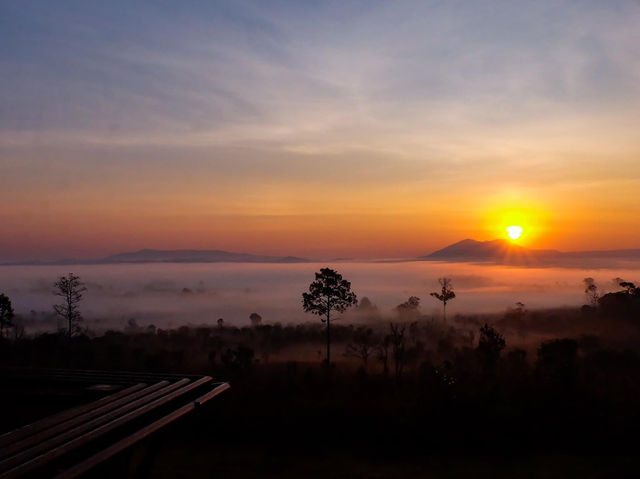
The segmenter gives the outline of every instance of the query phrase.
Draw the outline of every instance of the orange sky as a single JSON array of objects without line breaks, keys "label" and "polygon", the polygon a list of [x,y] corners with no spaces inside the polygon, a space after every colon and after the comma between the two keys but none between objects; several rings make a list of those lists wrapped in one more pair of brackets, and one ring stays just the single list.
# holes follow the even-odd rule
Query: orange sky
[{"label": "orange sky", "polygon": [[220,10],[213,4],[196,11],[188,7],[178,16],[167,6],[132,6],[125,18],[118,15],[118,5],[80,5],[72,17],[50,5],[42,9],[2,6],[7,25],[21,26],[5,30],[0,58],[7,74],[0,76],[0,222],[0,260],[93,257],[142,248],[191,248],[312,257],[413,257],[465,238],[484,240],[505,237],[504,228],[516,220],[526,229],[520,243],[529,247],[571,250],[640,248],[640,136],[637,129],[640,104],[640,6],[623,0],[615,8],[594,0],[579,10],[561,2],[524,3],[350,6],[346,3],[303,9],[282,5],[265,8],[261,2]]}]

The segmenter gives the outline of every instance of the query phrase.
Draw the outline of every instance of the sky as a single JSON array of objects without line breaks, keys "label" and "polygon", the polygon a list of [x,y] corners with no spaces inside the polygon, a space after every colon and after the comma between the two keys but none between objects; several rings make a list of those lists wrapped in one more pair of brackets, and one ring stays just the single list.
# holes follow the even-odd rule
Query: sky
[{"label": "sky", "polygon": [[575,250],[640,247],[640,1],[334,1],[109,1],[26,1],[0,3],[0,260],[92,257],[144,248],[195,248],[315,257],[413,257],[465,238],[484,240],[507,236],[503,229],[514,221],[524,226],[523,246]]}]

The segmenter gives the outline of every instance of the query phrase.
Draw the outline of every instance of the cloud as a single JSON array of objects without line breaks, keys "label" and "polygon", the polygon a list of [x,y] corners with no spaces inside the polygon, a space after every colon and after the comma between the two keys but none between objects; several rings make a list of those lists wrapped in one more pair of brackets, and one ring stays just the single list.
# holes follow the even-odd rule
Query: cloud
[{"label": "cloud", "polygon": [[[359,211],[427,211],[438,199],[498,195],[506,188],[517,188],[561,205],[567,201],[562,188],[604,198],[612,188],[625,193],[638,186],[637,160],[640,148],[636,125],[640,99],[640,7],[633,0],[610,3],[587,0],[578,9],[573,2],[548,0],[537,2],[510,1],[446,2],[184,2],[180,4],[39,2],[4,4],[0,9],[3,49],[0,54],[0,165],[7,180],[3,192],[13,197],[16,213],[35,213],[51,202],[92,213],[109,197],[121,211],[128,205],[160,215],[170,204],[212,209],[212,215],[252,211],[277,214],[295,204],[309,204],[313,215],[320,201],[305,200],[316,191],[346,199],[337,205]],[[448,207],[470,209],[473,205],[447,200]]]}]

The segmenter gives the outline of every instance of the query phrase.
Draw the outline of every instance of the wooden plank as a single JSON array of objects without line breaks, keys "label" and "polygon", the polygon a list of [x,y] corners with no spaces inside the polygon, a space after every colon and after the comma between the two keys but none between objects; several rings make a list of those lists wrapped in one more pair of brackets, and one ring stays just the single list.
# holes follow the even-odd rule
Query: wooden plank
[{"label": "wooden plank", "polygon": [[[30,447],[37,443],[41,448],[46,439],[52,436],[59,435],[63,432],[68,430],[79,424],[89,424],[91,419],[95,417],[108,412],[122,405],[151,393],[169,384],[169,381],[163,381],[140,390],[132,392],[125,396],[101,405],[80,415],[70,418],[65,421],[53,426],[35,433],[4,448],[0,453],[0,459],[4,459]],[[0,462],[0,468],[1,470],[6,461]]]},{"label": "wooden plank", "polygon": [[0,447],[4,446],[9,443],[14,442],[45,428],[55,425],[65,420],[76,416],[84,412],[115,400],[143,388],[146,384],[140,383],[107,396],[103,397],[95,401],[73,408],[61,412],[47,417],[4,434],[0,436]]},{"label": "wooden plank", "polygon": [[129,447],[161,428],[208,401],[230,387],[228,383],[222,383],[204,395],[166,415],[160,419],[144,427],[123,439],[104,449],[78,464],[66,470],[54,478],[56,479],[71,479],[79,476],[87,472],[99,464]]},{"label": "wooden plank", "polygon": [[[139,397],[140,393],[146,394],[140,398],[127,403],[116,409],[106,413],[103,415],[83,423],[71,429],[67,429],[61,432],[56,435],[47,439],[36,437],[37,442],[29,448],[16,453],[0,462],[0,471],[5,470],[29,459],[44,451],[76,436],[81,434],[87,430],[99,425],[121,414],[172,390],[188,381],[186,379],[180,382],[167,385],[167,382],[158,383],[134,394]],[[164,386],[161,390],[157,388]],[[154,391],[149,391],[152,387]],[[33,440],[33,437],[27,439]]]},{"label": "wooden plank", "polygon": [[26,368],[5,368],[0,370],[0,374],[13,376],[21,379],[28,378],[40,378],[58,381],[99,382],[125,383],[138,382],[156,382],[162,380],[180,379],[186,377],[190,379],[201,377],[197,375],[188,375],[166,374],[139,372],[121,372],[98,370],[69,370],[53,368],[44,368],[40,369]]},{"label": "wooden plank", "polygon": [[[18,465],[12,469],[0,474],[0,478],[17,477],[45,464],[58,457],[130,421],[178,397],[195,388],[199,387],[213,379],[211,377],[205,376],[200,379],[187,384],[175,391],[171,392],[124,415],[117,417],[111,421],[72,439],[50,450],[52,440],[44,443],[44,453],[23,463],[24,458],[20,458]],[[85,424],[62,435],[64,440],[69,439],[79,430],[89,429],[95,425],[88,426]],[[4,463],[19,456],[14,457],[0,463],[0,467],[4,466]],[[164,389],[151,394],[150,396],[163,393]],[[110,417],[119,410],[108,413]],[[38,451],[42,452],[43,448],[38,447]],[[131,405],[126,405],[119,409],[126,408]],[[133,402],[138,403],[146,398]],[[99,418],[90,422],[93,422],[103,418]]]}]

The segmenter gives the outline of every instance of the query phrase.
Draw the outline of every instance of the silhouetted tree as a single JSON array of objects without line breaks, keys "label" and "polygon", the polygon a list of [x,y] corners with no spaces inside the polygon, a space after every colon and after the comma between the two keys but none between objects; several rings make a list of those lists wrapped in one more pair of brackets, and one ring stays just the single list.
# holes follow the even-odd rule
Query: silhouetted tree
[{"label": "silhouetted tree", "polygon": [[0,293],[0,338],[4,338],[4,330],[10,328],[14,326],[13,320],[14,316],[14,311],[9,297],[4,294]]},{"label": "silhouetted tree", "polygon": [[262,317],[257,313],[251,313],[249,317],[251,322],[251,325],[255,327],[260,325],[262,321]]},{"label": "silhouetted tree", "polygon": [[588,277],[583,279],[583,283],[585,287],[584,291],[588,304],[593,307],[598,307],[598,301],[600,296],[597,285],[596,286],[595,281],[592,277]]},{"label": "silhouetted tree", "polygon": [[527,331],[527,325],[524,319],[527,312],[526,308],[524,303],[518,301],[515,303],[515,307],[508,307],[506,311],[505,316],[506,324],[510,325],[511,327],[515,328],[521,338],[525,338]]},{"label": "silhouetted tree", "polygon": [[375,341],[372,328],[361,326],[354,331],[352,342],[348,343],[346,348],[345,355],[350,357],[354,357],[362,360],[364,370],[366,370],[369,358],[375,349]]},{"label": "silhouetted tree", "polygon": [[53,306],[55,312],[66,320],[68,324],[67,331],[67,337],[71,337],[80,330],[79,324],[82,320],[82,316],[79,309],[79,304],[83,296],[82,293],[86,291],[86,288],[80,280],[80,278],[72,273],[70,273],[66,276],[61,276],[54,285],[55,289],[53,294],[63,298],[63,302]]},{"label": "silhouetted tree", "polygon": [[400,381],[406,360],[405,354],[406,350],[406,342],[404,334],[405,333],[406,325],[395,325],[394,323],[390,323],[390,339],[393,355],[396,381]]},{"label": "silhouetted tree", "polygon": [[504,337],[493,328],[486,323],[480,330],[479,342],[476,349],[482,361],[487,368],[493,368],[499,360],[502,350],[507,346]]},{"label": "silhouetted tree", "polygon": [[635,284],[631,282],[620,280],[619,284],[623,289],[625,291],[629,294],[635,296],[640,296],[640,288],[637,288]]},{"label": "silhouetted tree", "polygon": [[359,312],[366,313],[374,313],[378,311],[378,309],[376,305],[371,302],[371,300],[367,297],[363,297],[359,302],[357,309]]},{"label": "silhouetted tree", "polygon": [[608,293],[599,298],[598,303],[603,311],[613,317],[626,318],[637,317],[640,313],[640,287],[636,287],[634,283],[622,280],[620,277],[615,279],[623,289],[620,291]]},{"label": "silhouetted tree", "polygon": [[136,319],[134,318],[129,318],[127,321],[126,328],[125,326],[125,331],[133,332],[137,332],[141,329]]},{"label": "silhouetted tree", "polygon": [[523,318],[527,312],[526,308],[524,303],[520,302],[516,302],[514,307],[508,307],[505,314],[505,318],[509,320],[519,320]]},{"label": "silhouetted tree", "polygon": [[420,298],[415,296],[410,296],[408,300],[403,303],[399,304],[395,309],[398,314],[402,316],[414,316],[418,314],[418,310],[420,305]]},{"label": "silhouetted tree", "polygon": [[453,290],[452,284],[450,278],[443,277],[438,279],[438,281],[441,286],[441,293],[435,292],[430,293],[430,295],[436,298],[443,303],[443,320],[446,321],[446,306],[449,301],[454,299],[456,296]]},{"label": "silhouetted tree", "polygon": [[391,345],[391,336],[386,334],[378,344],[376,348],[377,358],[382,363],[383,367],[383,373],[386,377],[389,371],[388,363],[389,355],[389,349]]},{"label": "silhouetted tree", "polygon": [[334,270],[329,268],[322,268],[319,273],[315,273],[315,280],[310,284],[308,293],[303,293],[303,310],[327,318],[321,318],[321,322],[326,323],[327,345],[327,354],[326,358],[327,366],[330,366],[330,331],[331,311],[343,312],[348,308],[357,304],[357,295],[351,291],[351,283],[343,279],[341,275]]},{"label": "silhouetted tree", "polygon": [[14,323],[13,326],[13,337],[14,341],[22,340],[25,336],[25,331],[24,322],[22,318],[18,317]]},{"label": "silhouetted tree", "polygon": [[224,327],[224,319],[222,318],[218,318],[218,320],[216,322],[218,327],[220,328]]}]

